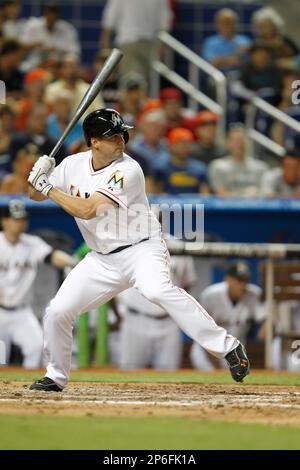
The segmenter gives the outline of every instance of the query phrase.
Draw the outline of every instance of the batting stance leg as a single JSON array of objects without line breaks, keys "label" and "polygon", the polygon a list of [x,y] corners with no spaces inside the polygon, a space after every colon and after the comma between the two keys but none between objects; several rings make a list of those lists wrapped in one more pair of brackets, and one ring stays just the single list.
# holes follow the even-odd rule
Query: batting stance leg
[{"label": "batting stance leg", "polygon": [[[239,345],[239,341],[235,338],[227,333],[225,329],[218,326],[201,305],[190,295],[185,291],[173,285],[170,279],[169,270],[169,254],[164,241],[151,240],[136,246],[131,256],[132,268],[132,276],[131,280],[136,288],[148,299],[161,307],[170,314],[184,332],[202,346],[204,349],[218,358],[222,358],[235,349]],[[128,264],[127,269],[131,269]]]},{"label": "batting stance leg", "polygon": [[123,285],[120,272],[112,262],[109,256],[103,256],[93,252],[87,255],[71,272],[67,277],[56,295],[47,308],[44,320],[44,347],[45,353],[48,363],[46,376],[51,379],[63,389],[68,382],[70,369],[72,348],[72,332],[75,320],[82,313],[93,309],[105,303],[127,287],[127,285]]}]

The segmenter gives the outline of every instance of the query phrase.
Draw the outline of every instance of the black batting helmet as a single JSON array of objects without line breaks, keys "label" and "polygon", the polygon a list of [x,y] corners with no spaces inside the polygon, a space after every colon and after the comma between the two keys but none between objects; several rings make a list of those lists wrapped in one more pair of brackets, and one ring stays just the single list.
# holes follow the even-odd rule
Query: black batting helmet
[{"label": "black batting helmet", "polygon": [[86,142],[89,147],[91,146],[91,137],[109,137],[118,134],[122,133],[126,144],[129,139],[128,129],[129,130],[134,128],[125,124],[123,119],[121,115],[116,111],[112,109],[102,108],[91,113],[86,117],[83,123],[83,130]]}]

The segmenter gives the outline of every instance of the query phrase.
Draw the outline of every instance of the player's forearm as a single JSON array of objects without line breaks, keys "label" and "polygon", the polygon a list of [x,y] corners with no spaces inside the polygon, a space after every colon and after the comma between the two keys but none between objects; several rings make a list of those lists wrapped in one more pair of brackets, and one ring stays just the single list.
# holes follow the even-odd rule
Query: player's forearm
[{"label": "player's forearm", "polygon": [[29,184],[28,187],[28,196],[31,200],[38,201],[38,202],[43,201],[47,199],[48,198],[41,193],[36,190],[33,186]]},{"label": "player's forearm", "polygon": [[75,258],[67,253],[63,251],[59,250],[55,250],[52,254],[51,259],[51,264],[55,267],[61,269],[63,269],[69,267],[74,267],[76,264]]},{"label": "player's forearm", "polygon": [[48,195],[50,199],[57,203],[59,205],[67,212],[74,217],[82,219],[88,220],[95,216],[92,212],[88,199],[85,199],[69,195],[56,188],[52,188]]},{"label": "player's forearm", "polygon": [[74,217],[86,220],[89,220],[99,215],[102,210],[105,211],[108,206],[112,205],[107,198],[96,193],[88,198],[84,199],[85,198],[75,197],[67,194],[56,188],[52,188],[48,193],[48,197],[59,205],[67,212]]}]

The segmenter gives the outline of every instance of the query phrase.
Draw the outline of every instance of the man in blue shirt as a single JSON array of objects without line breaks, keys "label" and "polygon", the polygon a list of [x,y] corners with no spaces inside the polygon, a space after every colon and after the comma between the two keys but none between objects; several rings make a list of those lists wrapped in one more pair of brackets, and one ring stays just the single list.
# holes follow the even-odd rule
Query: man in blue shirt
[{"label": "man in blue shirt", "polygon": [[216,29],[218,34],[209,37],[204,41],[202,55],[206,60],[216,67],[220,69],[224,74],[238,69],[241,63],[243,57],[251,45],[251,40],[247,35],[236,34],[238,17],[234,11],[225,7],[224,9],[219,10],[216,16]]},{"label": "man in blue shirt", "polygon": [[177,194],[199,193],[208,194],[207,175],[207,169],[205,164],[191,158],[192,148],[192,143],[194,139],[192,132],[184,128],[174,128],[169,134],[170,157],[168,161],[160,166],[154,169],[154,175],[156,187],[156,192],[160,193]]},{"label": "man in blue shirt", "polygon": [[[53,113],[48,118],[48,134],[57,141],[60,138],[70,121],[70,119],[72,112],[72,99],[73,99],[71,91],[67,90],[60,90],[57,95],[53,103]],[[72,154],[74,146],[82,141],[82,131],[81,124],[78,122],[68,136],[66,140],[65,144],[69,152]]]},{"label": "man in blue shirt", "polygon": [[130,145],[131,150],[143,156],[147,161],[151,169],[166,162],[169,158],[169,152],[167,140],[164,137],[166,126],[166,118],[162,109],[156,109],[145,113],[141,119],[140,126],[141,132],[133,141]]}]

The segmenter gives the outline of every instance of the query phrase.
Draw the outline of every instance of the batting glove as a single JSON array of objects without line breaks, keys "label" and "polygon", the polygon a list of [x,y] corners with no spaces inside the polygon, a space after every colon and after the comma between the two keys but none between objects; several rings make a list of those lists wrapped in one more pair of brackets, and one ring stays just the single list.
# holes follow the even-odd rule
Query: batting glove
[{"label": "batting glove", "polygon": [[56,164],[55,159],[46,155],[44,155],[38,159],[35,164],[33,168],[33,169],[38,170],[38,169],[42,170],[42,172],[49,176],[53,173]]},{"label": "batting glove", "polygon": [[53,186],[49,181],[47,174],[41,169],[37,169],[33,168],[29,176],[28,181],[37,191],[42,193],[44,196],[48,197],[49,192],[53,187]]}]

